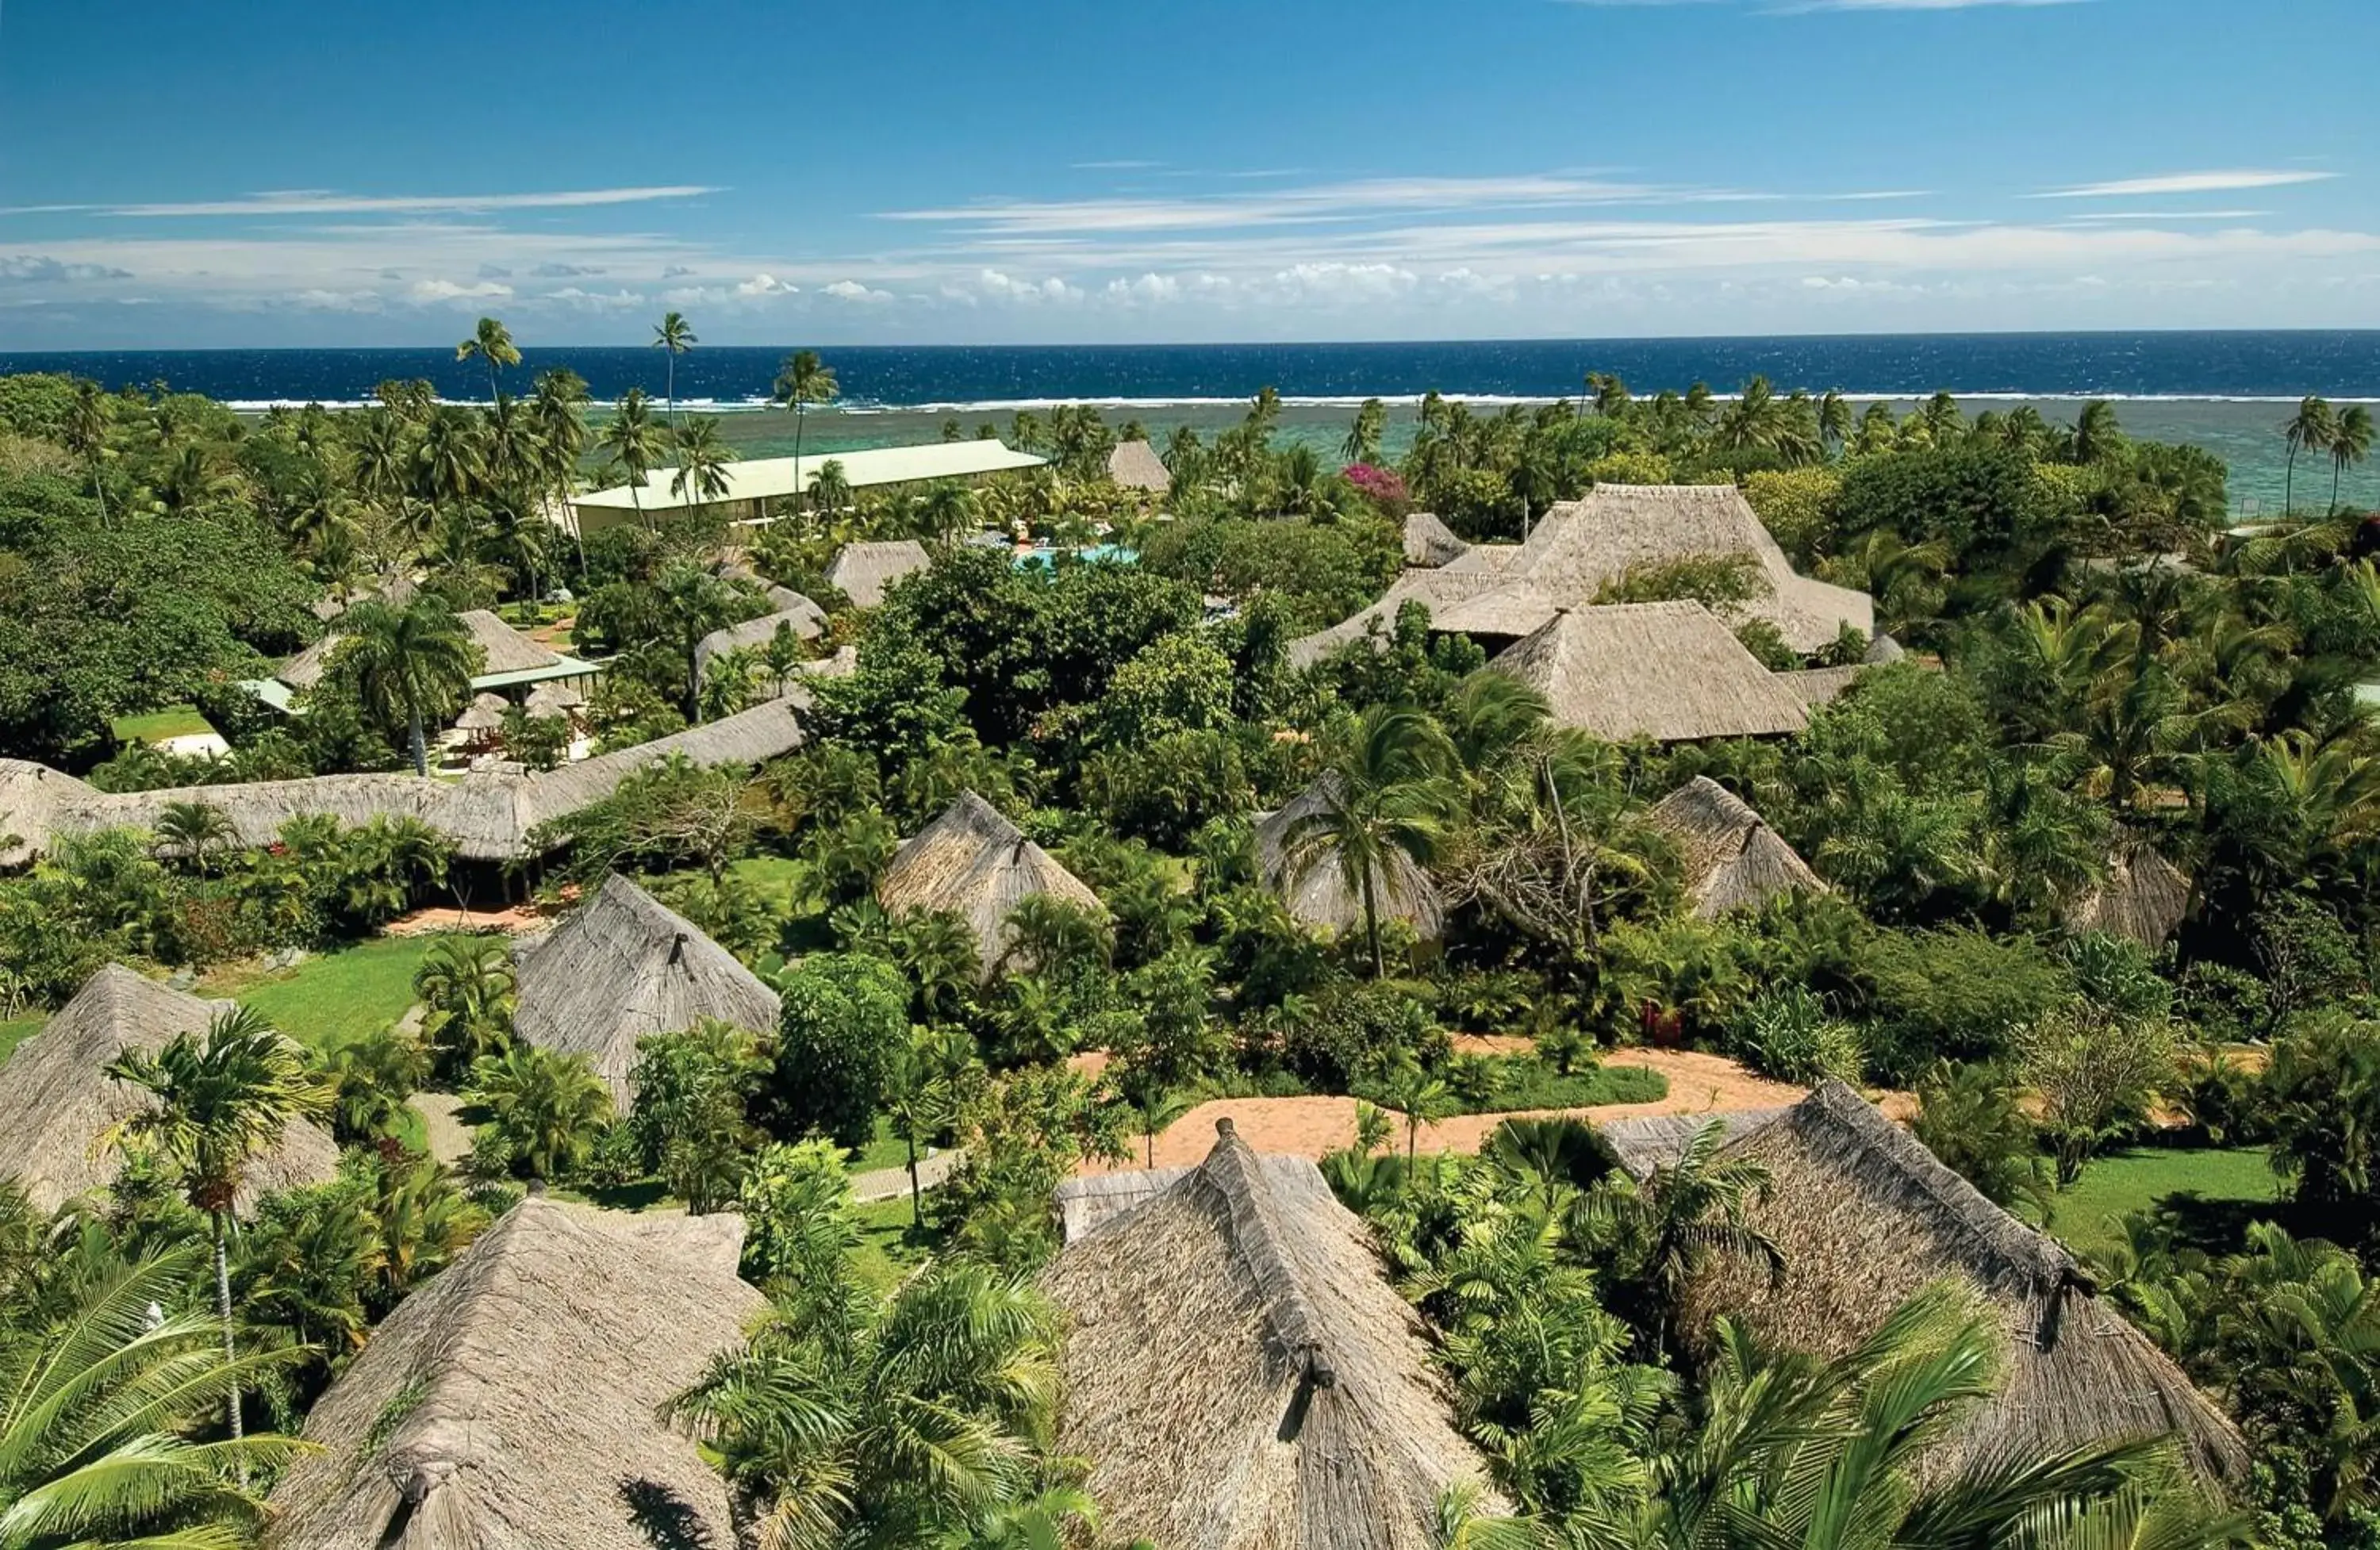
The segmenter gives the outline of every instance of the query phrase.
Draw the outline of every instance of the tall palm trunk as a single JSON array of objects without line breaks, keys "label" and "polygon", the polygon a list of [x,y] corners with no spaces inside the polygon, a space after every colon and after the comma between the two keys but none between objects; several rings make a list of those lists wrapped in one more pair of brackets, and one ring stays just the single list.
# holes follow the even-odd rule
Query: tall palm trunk
[{"label": "tall palm trunk", "polygon": [[2284,516],[2293,512],[2293,478],[2294,461],[2299,449],[2293,439],[2289,446],[2285,466],[2285,490]]},{"label": "tall palm trunk", "polygon": [[907,1126],[911,1133],[905,1138],[907,1157],[906,1168],[911,1188],[913,1213],[913,1227],[922,1232],[922,1218],[921,1186],[917,1153],[913,1126]]},{"label": "tall palm trunk", "polygon": [[1364,906],[1367,940],[1376,982],[1385,977],[1385,966],[1378,923],[1376,890],[1378,866],[1366,865],[1362,875],[1361,895]]},{"label": "tall palm trunk", "polygon": [[[212,1230],[217,1309],[220,1322],[224,1355],[227,1367],[237,1362],[233,1312],[228,1267],[226,1213],[219,1207],[211,1213]],[[235,1448],[244,1441],[244,1426],[239,1392],[236,1384],[225,1400],[227,1420]],[[248,1483],[248,1468],[243,1455],[237,1466],[238,1482],[244,1490]]]},{"label": "tall palm trunk", "polygon": [[801,399],[796,397],[794,404],[796,419],[795,474],[796,489],[795,494],[797,512],[808,503],[804,497],[808,488],[801,481],[802,466],[801,461],[805,423],[805,411]]},{"label": "tall palm trunk", "polygon": [[408,704],[408,748],[418,777],[427,778],[426,741],[422,715],[418,704]]}]

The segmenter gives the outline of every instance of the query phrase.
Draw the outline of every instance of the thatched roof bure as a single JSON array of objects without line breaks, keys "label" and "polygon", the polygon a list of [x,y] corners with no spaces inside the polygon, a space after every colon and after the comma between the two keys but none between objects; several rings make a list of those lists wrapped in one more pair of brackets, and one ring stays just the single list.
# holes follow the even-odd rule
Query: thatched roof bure
[{"label": "thatched roof bure", "polygon": [[1440,518],[1431,513],[1414,513],[1405,517],[1402,531],[1402,546],[1405,563],[1415,567],[1432,568],[1445,565],[1462,557],[1472,547],[1450,529]]},{"label": "thatched roof bure", "polygon": [[[1330,809],[1339,790],[1335,777],[1327,774],[1278,811],[1259,817],[1254,827],[1258,866],[1267,887],[1281,898],[1293,916],[1306,924],[1345,936],[1366,928],[1361,890],[1348,886],[1335,849],[1316,854],[1301,868],[1293,866],[1289,846],[1302,820]],[[1422,940],[1435,940],[1443,934],[1443,899],[1429,874],[1401,851],[1393,851],[1374,874],[1375,903],[1381,920],[1409,923]]]},{"label": "thatched roof bure", "polygon": [[[38,1211],[47,1214],[69,1201],[107,1188],[121,1168],[121,1152],[100,1144],[101,1137],[148,1102],[140,1091],[106,1077],[104,1066],[128,1049],[153,1054],[180,1034],[203,1035],[213,1016],[230,1005],[185,995],[118,964],[103,966],[0,1068],[0,1176],[14,1179]],[[261,1193],[328,1180],[336,1172],[339,1151],[328,1133],[303,1120],[291,1123],[280,1146],[251,1166],[239,1202],[243,1210]]]},{"label": "thatched roof bure", "polygon": [[1169,493],[1171,486],[1171,474],[1154,447],[1146,439],[1120,442],[1110,454],[1107,467],[1110,479],[1119,487],[1160,495]]},{"label": "thatched roof bure", "polygon": [[643,1036],[688,1029],[708,1017],[755,1032],[771,1033],[777,1023],[779,999],[764,982],[697,927],[624,878],[613,875],[567,919],[542,938],[517,949],[516,1032],[527,1044],[585,1057],[612,1090],[616,1107],[624,1113],[633,1105],[632,1075]]},{"label": "thatched roof bure", "polygon": [[832,557],[824,577],[845,595],[856,607],[872,607],[880,604],[892,583],[908,575],[930,567],[930,558],[923,545],[914,539],[847,543]]},{"label": "thatched roof bure", "polygon": [[1489,667],[1515,677],[1544,694],[1555,721],[1616,742],[1645,736],[1658,742],[1790,733],[1805,728],[1808,715],[1800,698],[1758,663],[1720,621],[1699,602],[1660,602],[1569,610],[1491,660]]},{"label": "thatched roof bure", "polygon": [[1079,1181],[1059,1193],[1092,1192],[1129,1205],[1071,1240],[1042,1284],[1068,1316],[1059,1446],[1093,1462],[1087,1486],[1103,1508],[1103,1529],[1118,1537],[1220,1550],[1436,1550],[1435,1503],[1447,1485],[1484,1477],[1479,1459],[1456,1432],[1417,1317],[1388,1284],[1364,1225],[1339,1203],[1309,1160],[1258,1156],[1227,1129],[1203,1164],[1188,1172]]},{"label": "thatched roof bure", "polygon": [[2129,938],[2154,952],[2163,947],[2186,916],[2192,897],[2189,878],[2141,835],[2120,832],[2106,858],[2107,878],[2079,895],[2064,913],[2066,928],[2077,934],[2097,932]]},{"label": "thatched roof bure", "polygon": [[640,1216],[591,1210],[532,1196],[483,1234],[452,1266],[403,1302],[313,1409],[303,1435],[322,1451],[300,1459],[273,1492],[269,1550],[647,1550],[658,1545],[731,1547],[736,1542],[726,1487],[693,1441],[655,1418],[662,1402],[695,1381],[713,1354],[735,1346],[766,1301],[735,1277],[742,1225],[735,1216]]},{"label": "thatched roof bure", "polygon": [[1694,915],[1709,919],[1743,907],[1756,909],[1783,893],[1826,891],[1826,885],[1790,845],[1749,805],[1707,777],[1697,776],[1650,809],[1647,819],[1668,836],[1680,852]]},{"label": "thatched roof bure", "polygon": [[1026,899],[1044,894],[1093,913],[1105,913],[1096,894],[982,797],[969,791],[900,848],[877,882],[877,902],[889,913],[948,912],[964,919],[975,938],[982,972],[988,977],[1000,970],[1012,944],[1007,924],[1010,914]]},{"label": "thatched roof bure", "polygon": [[1831,1357],[1871,1335],[1896,1305],[1927,1283],[1949,1277],[1970,1282],[2001,1318],[2009,1344],[2008,1370],[1998,1392],[1946,1444],[1943,1465],[1988,1464],[2111,1440],[2175,1434],[2204,1475],[2228,1479],[2245,1474],[2245,1447],[2227,1419],[2167,1355],[2097,1296],[2095,1285],[2065,1247],[1999,1209],[1849,1087],[1829,1079],[1803,1102],[1730,1144],[1727,1155],[1758,1161],[1770,1171],[1771,1192],[1751,1208],[1748,1220],[1783,1251],[1785,1275],[1773,1285],[1763,1267],[1727,1258],[1709,1261],[1689,1292],[1688,1318],[1696,1324],[1722,1312],[1742,1317],[1761,1338]]}]

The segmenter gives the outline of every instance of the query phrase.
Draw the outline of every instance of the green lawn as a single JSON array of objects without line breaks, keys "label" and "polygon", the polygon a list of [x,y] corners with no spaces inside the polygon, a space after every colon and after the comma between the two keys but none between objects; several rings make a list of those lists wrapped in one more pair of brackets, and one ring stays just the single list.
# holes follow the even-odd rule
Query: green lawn
[{"label": "green lawn", "polygon": [[216,731],[194,705],[184,704],[166,708],[158,711],[115,718],[111,723],[111,733],[117,743],[155,742],[173,737],[204,735]]},{"label": "green lawn", "polygon": [[922,1234],[912,1228],[912,1203],[906,1193],[889,1200],[855,1206],[863,1240],[852,1261],[864,1278],[880,1290],[889,1291],[909,1272],[929,1256],[941,1239],[929,1219]]},{"label": "green lawn", "polygon": [[46,1014],[37,1012],[19,1018],[0,1021],[0,1063],[4,1063],[16,1046],[39,1030],[46,1019]]},{"label": "green lawn", "polygon": [[2186,1235],[2199,1246],[2217,1253],[2237,1249],[2246,1226],[2278,1204],[2277,1185],[2265,1147],[2198,1149],[2135,1148],[2106,1156],[2089,1164],[2074,1186],[2055,1198],[2052,1229],[2077,1251],[2099,1250],[2120,1241],[2118,1224],[2125,1215],[2149,1212],[2168,1201],[2184,1220]]},{"label": "green lawn", "polygon": [[752,887],[782,913],[790,915],[796,892],[806,889],[809,869],[806,863],[788,857],[763,854],[731,862],[728,873],[736,879]]},{"label": "green lawn", "polygon": [[[1450,1085],[1451,1114],[1496,1113],[1654,1102],[1668,1096],[1669,1080],[1658,1072],[1634,1066],[1582,1066],[1565,1077],[1530,1054],[1488,1057],[1500,1078],[1493,1094],[1484,1098],[1466,1098]],[[1384,1091],[1369,1084],[1357,1084],[1354,1095],[1383,1107],[1394,1108]]]},{"label": "green lawn", "polygon": [[440,936],[424,936],[380,938],[306,959],[294,969],[260,972],[251,966],[221,971],[200,981],[199,993],[211,997],[229,997],[255,1009],[288,1035],[324,1053],[380,1033],[401,1019],[415,999],[410,985],[415,971]]}]

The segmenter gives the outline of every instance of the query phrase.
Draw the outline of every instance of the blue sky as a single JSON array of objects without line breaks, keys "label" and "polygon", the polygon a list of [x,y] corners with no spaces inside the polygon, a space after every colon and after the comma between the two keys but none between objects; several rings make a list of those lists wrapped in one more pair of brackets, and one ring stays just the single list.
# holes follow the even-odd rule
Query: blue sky
[{"label": "blue sky", "polygon": [[2380,10],[2371,0],[1030,0],[1002,7],[895,0],[852,6],[727,0],[370,5],[274,0],[0,0],[0,348],[443,344],[487,310],[528,342],[642,342],[663,308],[689,312],[707,343],[786,344],[1379,339],[2105,328],[2380,326],[2380,139],[2370,124]]}]

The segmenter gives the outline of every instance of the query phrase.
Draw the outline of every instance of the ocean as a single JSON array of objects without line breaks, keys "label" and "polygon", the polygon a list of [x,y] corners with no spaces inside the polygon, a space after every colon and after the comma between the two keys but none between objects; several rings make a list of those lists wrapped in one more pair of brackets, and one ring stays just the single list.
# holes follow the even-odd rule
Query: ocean
[{"label": "ocean", "polygon": [[[1179,423],[1218,429],[1265,385],[1284,398],[1283,436],[1334,446],[1352,405],[1373,395],[1407,407],[1430,390],[1486,406],[1578,395],[1587,371],[1617,372],[1640,395],[1702,381],[1725,394],[1759,373],[1777,386],[1904,402],[1941,390],[2001,407],[2032,401],[2052,418],[2070,418],[2077,400],[2110,397],[2133,434],[2204,444],[2232,466],[2234,503],[2249,509],[2279,500],[2286,453],[2277,430],[2286,405],[2307,394],[2380,402],[2380,331],[2029,333],[1207,345],[850,346],[823,349],[844,394],[833,410],[810,415],[805,445],[832,451],[931,438],[950,418],[974,427],[1058,402],[1094,402],[1161,435]],[[159,382],[257,410],[275,405],[359,403],[381,380],[425,378],[455,401],[485,401],[488,380],[480,362],[457,362],[451,349],[290,349],[0,354],[0,372],[63,369],[114,386]],[[748,456],[790,451],[790,418],[765,412],[770,385],[786,347],[699,346],[676,361],[678,406],[727,414],[728,439]],[[601,402],[638,386],[662,393],[665,358],[650,347],[527,345],[510,381],[524,388],[536,372],[560,365],[579,372]],[[1399,415],[1389,443],[1393,453],[1410,434],[1410,415]]]}]

